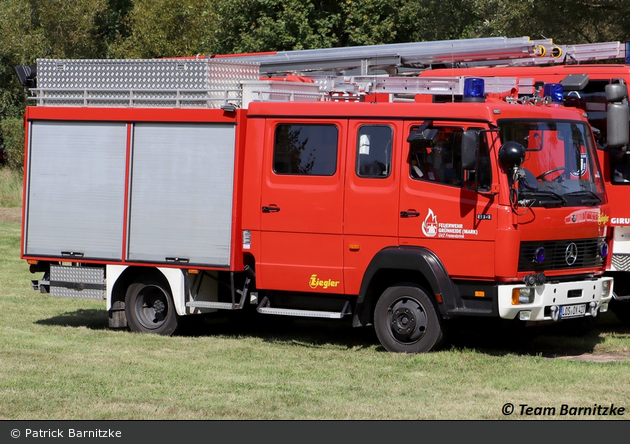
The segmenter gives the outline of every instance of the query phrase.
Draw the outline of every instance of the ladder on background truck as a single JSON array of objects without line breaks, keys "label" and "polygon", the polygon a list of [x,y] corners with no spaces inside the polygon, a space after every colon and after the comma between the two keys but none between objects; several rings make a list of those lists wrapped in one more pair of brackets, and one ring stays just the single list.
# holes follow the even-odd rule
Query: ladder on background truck
[{"label": "ladder on background truck", "polygon": [[541,47],[525,36],[517,38],[500,37],[435,41],[318,49],[287,51],[271,53],[240,55],[209,56],[260,63],[260,74],[271,74],[293,72],[334,71],[353,71],[359,75],[367,75],[377,70],[381,70],[395,76],[400,68],[421,68],[437,63],[462,62],[484,60],[498,60],[538,56]]},{"label": "ladder on background truck", "polygon": [[533,42],[538,45],[538,56],[497,60],[473,61],[459,64],[459,67],[494,66],[527,66],[563,64],[577,64],[585,62],[604,61],[619,59],[624,59],[626,64],[630,64],[630,42],[625,43],[619,42],[606,42],[586,44],[564,45],[555,45],[546,43],[542,41]]},{"label": "ladder on background truck", "polygon": [[552,39],[532,40],[528,37],[512,38],[498,37],[494,38],[466,39],[457,40],[376,45],[356,47],[332,48],[243,55],[214,56],[220,58],[228,57],[235,60],[259,62],[261,74],[296,73],[307,73],[317,71],[341,71],[347,74],[351,71],[364,76],[380,70],[392,75],[400,74],[406,72],[411,74],[435,65],[468,66],[510,65],[515,66],[572,63],[623,58],[630,55],[626,45],[619,42],[567,45],[554,45]]}]

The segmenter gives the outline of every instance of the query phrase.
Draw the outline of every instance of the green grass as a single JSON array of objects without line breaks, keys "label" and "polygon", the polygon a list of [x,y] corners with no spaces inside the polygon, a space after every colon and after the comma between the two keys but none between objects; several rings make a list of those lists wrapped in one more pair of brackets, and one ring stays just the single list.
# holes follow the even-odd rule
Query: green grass
[{"label": "green grass", "polygon": [[[553,357],[589,353],[607,356],[630,355],[630,328],[620,324],[612,314],[604,315],[591,333],[577,336],[555,326],[530,342],[518,343],[484,324],[462,325],[451,345],[442,350],[420,355],[393,354],[383,351],[370,329],[356,329],[339,321],[303,320],[269,316],[247,325],[240,317],[223,315],[207,320],[195,334],[164,337],[109,330],[104,302],[54,298],[30,290],[30,280],[41,276],[29,274],[27,264],[19,258],[19,224],[0,223],[0,307],[3,317],[0,327],[0,420],[36,420],[309,419],[519,419],[521,415],[503,416],[501,409],[505,403],[544,407],[610,405],[630,407],[630,385],[626,384],[630,361],[588,362]],[[553,419],[576,419],[557,415]]]},{"label": "green grass", "polygon": [[7,167],[0,167],[0,207],[20,207],[22,204],[22,188],[23,172],[14,170]]}]

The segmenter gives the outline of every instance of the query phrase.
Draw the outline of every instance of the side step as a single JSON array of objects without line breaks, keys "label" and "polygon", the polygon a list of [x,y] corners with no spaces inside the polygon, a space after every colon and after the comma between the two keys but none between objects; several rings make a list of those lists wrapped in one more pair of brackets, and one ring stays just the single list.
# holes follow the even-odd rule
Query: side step
[{"label": "side step", "polygon": [[[234,283],[234,273],[230,273],[230,286],[232,302],[222,302],[200,301],[194,300],[186,303],[186,307],[231,310],[235,310],[242,309],[249,290],[249,285],[255,276],[253,271],[248,265],[244,269],[246,276],[243,289],[236,289]],[[201,286],[201,281],[205,275],[216,280],[221,284],[219,281],[210,274],[202,273],[195,280],[193,284],[193,289],[196,285],[197,289]],[[236,294],[240,294],[240,298],[238,302],[236,300]]]},{"label": "side step", "polygon": [[236,304],[225,302],[219,302],[197,301],[186,302],[186,307],[205,308],[223,309],[228,310],[235,310],[241,308]]},{"label": "side step", "polygon": [[318,311],[294,309],[274,308],[270,307],[269,300],[265,297],[257,308],[257,312],[263,314],[281,315],[301,317],[323,318],[336,319],[342,319],[344,316],[352,314],[350,310],[350,304],[347,300],[341,312]]}]

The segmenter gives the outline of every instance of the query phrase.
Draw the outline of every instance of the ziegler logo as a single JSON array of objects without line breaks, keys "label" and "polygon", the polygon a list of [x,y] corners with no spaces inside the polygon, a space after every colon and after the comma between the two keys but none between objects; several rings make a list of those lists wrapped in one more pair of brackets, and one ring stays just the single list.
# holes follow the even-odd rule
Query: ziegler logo
[{"label": "ziegler logo", "polygon": [[323,289],[326,289],[330,287],[337,287],[340,282],[341,281],[334,281],[330,279],[326,280],[322,280],[317,277],[317,274],[313,274],[310,278],[309,283],[309,287],[313,289],[315,289],[319,287],[323,287]]}]

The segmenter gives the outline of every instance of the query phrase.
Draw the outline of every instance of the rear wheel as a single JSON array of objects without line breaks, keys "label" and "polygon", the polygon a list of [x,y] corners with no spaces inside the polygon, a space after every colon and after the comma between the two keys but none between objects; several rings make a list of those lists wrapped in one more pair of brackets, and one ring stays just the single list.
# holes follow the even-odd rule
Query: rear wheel
[{"label": "rear wheel", "polygon": [[131,330],[137,332],[150,333],[162,335],[172,335],[178,327],[178,318],[169,288],[167,284],[153,278],[147,278],[137,282],[129,286],[126,294],[125,307],[126,316]]},{"label": "rear wheel", "polygon": [[387,289],[381,296],[376,305],[374,315],[374,323],[377,336],[384,348],[391,352],[414,353],[424,353],[439,345],[443,338],[443,333],[440,318],[432,301],[423,289],[413,286],[395,286]]}]

